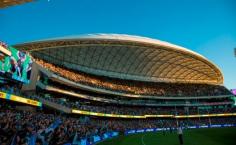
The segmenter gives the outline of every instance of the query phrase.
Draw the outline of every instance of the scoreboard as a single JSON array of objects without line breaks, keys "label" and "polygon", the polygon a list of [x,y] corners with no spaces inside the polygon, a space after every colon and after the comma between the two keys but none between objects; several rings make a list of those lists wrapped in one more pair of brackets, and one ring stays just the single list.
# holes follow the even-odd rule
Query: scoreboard
[{"label": "scoreboard", "polygon": [[32,62],[31,57],[27,54],[16,49],[10,46],[7,46],[5,43],[1,42],[0,43],[0,73],[5,74],[9,74],[9,76],[12,79],[25,83],[29,83],[31,74]]}]

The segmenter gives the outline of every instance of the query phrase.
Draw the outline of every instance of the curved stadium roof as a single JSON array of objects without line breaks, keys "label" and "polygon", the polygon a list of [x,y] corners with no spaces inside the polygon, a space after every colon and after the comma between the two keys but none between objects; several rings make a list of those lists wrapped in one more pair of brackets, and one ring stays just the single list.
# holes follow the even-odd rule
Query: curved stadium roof
[{"label": "curved stadium roof", "polygon": [[63,65],[68,68],[85,72],[92,74],[112,77],[116,78],[136,80],[142,81],[161,82],[196,83],[221,84],[223,83],[223,77],[219,68],[204,57],[192,51],[182,47],[158,40],[144,37],[116,34],[91,34],[89,35],[73,36],[49,39],[25,43],[14,46],[19,49],[30,52],[33,57],[39,58],[57,65]]}]

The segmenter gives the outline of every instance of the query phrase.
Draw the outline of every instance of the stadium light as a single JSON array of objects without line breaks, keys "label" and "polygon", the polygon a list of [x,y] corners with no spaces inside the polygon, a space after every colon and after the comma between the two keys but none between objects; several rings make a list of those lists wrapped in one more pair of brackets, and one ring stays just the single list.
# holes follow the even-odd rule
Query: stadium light
[{"label": "stadium light", "polygon": [[236,58],[236,48],[234,48],[234,54]]}]

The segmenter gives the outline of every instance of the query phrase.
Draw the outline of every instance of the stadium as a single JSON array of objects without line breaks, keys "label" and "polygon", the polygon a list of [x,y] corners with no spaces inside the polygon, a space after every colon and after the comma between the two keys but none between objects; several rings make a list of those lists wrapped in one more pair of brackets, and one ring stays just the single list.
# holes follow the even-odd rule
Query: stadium
[{"label": "stadium", "polygon": [[1,82],[1,90],[0,94],[1,102],[1,122],[0,144],[40,144],[45,145],[50,144],[93,145],[91,144],[106,145],[178,145],[178,138],[175,132],[180,128],[184,131],[184,144],[194,145],[198,144],[205,145],[235,145],[233,138],[236,131],[236,118],[235,97],[232,92],[224,86],[224,78],[220,69],[212,62],[203,56],[186,48],[162,41],[145,37],[117,34],[87,34],[89,35],[72,36],[34,41],[11,46],[1,43],[1,57],[0,62]]}]

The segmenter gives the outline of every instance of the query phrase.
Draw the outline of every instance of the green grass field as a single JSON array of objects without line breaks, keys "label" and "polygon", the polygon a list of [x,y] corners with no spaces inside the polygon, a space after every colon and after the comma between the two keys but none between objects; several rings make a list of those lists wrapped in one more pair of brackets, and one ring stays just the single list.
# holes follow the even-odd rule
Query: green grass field
[{"label": "green grass field", "polygon": [[[184,130],[184,145],[236,145],[236,128],[234,127],[230,128],[218,128],[202,129],[198,129]],[[166,135],[163,135],[162,132],[152,132],[150,133],[145,133],[137,134],[126,136],[120,136],[116,138],[104,141],[100,143],[97,144],[99,145],[179,145],[178,137],[176,133],[166,133]]]}]

